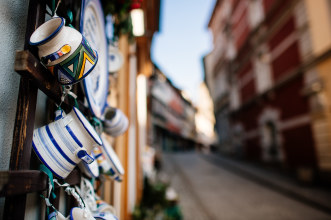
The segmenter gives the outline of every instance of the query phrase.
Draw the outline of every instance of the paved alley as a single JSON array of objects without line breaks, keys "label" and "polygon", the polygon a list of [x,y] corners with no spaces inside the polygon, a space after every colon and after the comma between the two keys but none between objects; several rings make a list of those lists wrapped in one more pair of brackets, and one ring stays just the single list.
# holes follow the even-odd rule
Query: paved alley
[{"label": "paved alley", "polygon": [[266,187],[250,179],[216,163],[211,162],[207,157],[215,157],[192,152],[163,154],[163,172],[169,179],[173,188],[178,192],[180,201],[180,206],[185,219],[190,220],[261,220],[287,220],[300,220],[331,219],[331,215],[329,213],[303,202],[294,199],[269,187]]}]

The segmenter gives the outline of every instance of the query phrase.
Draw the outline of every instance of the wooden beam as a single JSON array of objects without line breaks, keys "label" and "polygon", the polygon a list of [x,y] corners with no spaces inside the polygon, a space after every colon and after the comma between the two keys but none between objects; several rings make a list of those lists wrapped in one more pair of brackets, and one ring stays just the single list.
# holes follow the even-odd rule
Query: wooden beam
[{"label": "wooden beam", "polygon": [[20,75],[29,79],[42,91],[50,98],[57,103],[60,103],[61,92],[61,85],[55,78],[40,62],[31,52],[26,50],[24,51],[16,51],[15,64],[14,68],[16,72],[20,74]]},{"label": "wooden beam", "polygon": [[[48,178],[46,174],[38,170],[19,170],[15,171],[0,171],[0,197],[14,196],[18,195],[22,195],[28,193],[45,191],[47,188],[47,184]],[[64,181],[70,185],[76,185],[80,183],[81,175],[79,171],[75,168]],[[55,189],[60,187],[55,184]]]},{"label": "wooden beam", "polygon": [[47,189],[47,175],[37,170],[22,170],[20,171],[8,171],[0,172],[0,196],[11,196],[29,193],[33,192],[42,191]]},{"label": "wooden beam", "polygon": [[[16,117],[13,136],[12,147],[9,169],[12,170],[18,170],[29,169],[32,144],[32,137],[33,131],[38,88],[31,83],[29,79],[25,77],[21,77],[19,88],[19,92],[17,104]],[[29,4],[27,20],[27,27],[25,35],[25,40],[24,49],[26,50],[30,48],[28,41],[34,30],[43,23],[45,18],[46,6],[44,1],[34,0],[30,0]],[[3,216],[3,219],[24,219],[26,203],[26,195],[15,196],[6,198]]]}]

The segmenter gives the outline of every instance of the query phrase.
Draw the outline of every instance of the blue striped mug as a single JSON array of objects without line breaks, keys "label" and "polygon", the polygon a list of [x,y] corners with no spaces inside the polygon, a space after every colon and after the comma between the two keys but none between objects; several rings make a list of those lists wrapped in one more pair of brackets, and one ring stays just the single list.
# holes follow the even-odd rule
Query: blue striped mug
[{"label": "blue striped mug", "polygon": [[116,137],[124,133],[128,129],[129,123],[127,116],[123,113],[120,109],[111,107],[107,107],[105,110],[103,125],[104,125],[104,132],[111,136]]},{"label": "blue striped mug", "polygon": [[93,217],[91,212],[89,210],[79,207],[73,207],[70,212],[70,216],[66,217],[61,213],[59,211],[55,211],[49,214],[48,216],[48,220],[86,220],[93,220],[97,219]]},{"label": "blue striped mug", "polygon": [[32,143],[34,151],[42,162],[58,177],[63,179],[67,177],[79,162],[83,161],[86,163],[92,163],[94,159],[90,156],[91,152],[94,147],[102,145],[101,139],[90,123],[78,109],[74,107],[72,111],[67,115],[61,110],[57,110],[55,121],[40,128],[35,129],[33,133],[33,139]]}]

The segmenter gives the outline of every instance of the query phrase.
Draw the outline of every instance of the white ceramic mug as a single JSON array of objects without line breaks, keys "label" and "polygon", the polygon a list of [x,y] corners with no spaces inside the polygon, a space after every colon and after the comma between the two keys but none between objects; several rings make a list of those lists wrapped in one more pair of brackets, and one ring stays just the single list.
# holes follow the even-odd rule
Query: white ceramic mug
[{"label": "white ceramic mug", "polygon": [[75,207],[71,209],[70,214],[68,217],[66,217],[61,213],[59,211],[55,211],[49,214],[48,216],[48,220],[93,220],[97,219],[93,217],[92,214],[92,213],[85,209],[83,209],[79,207]]},{"label": "white ceramic mug", "polygon": [[111,168],[111,164],[107,161],[105,155],[104,155],[100,146],[99,146],[95,148],[94,148],[93,152],[94,152],[96,160],[97,160],[98,165],[100,173],[107,174],[108,174],[108,172]]},{"label": "white ceramic mug", "polygon": [[93,162],[93,158],[89,155],[94,147],[102,144],[100,137],[92,126],[80,111],[74,107],[72,111],[68,114],[66,116],[62,110],[58,110],[57,112],[55,121],[40,128],[35,129],[33,135],[33,148],[40,160],[57,176],[63,179],[67,177],[70,173],[81,160],[87,163]]},{"label": "white ceramic mug", "polygon": [[55,211],[51,212],[48,216],[48,220],[67,220],[67,219],[61,212],[57,211]]},{"label": "white ceramic mug", "polygon": [[70,217],[68,217],[68,219],[73,220],[95,220],[95,219],[92,215],[92,213],[86,209],[83,209],[79,207],[75,207],[71,209],[70,213]]},{"label": "white ceramic mug", "polygon": [[118,218],[113,214],[109,212],[97,212],[99,213],[94,213],[93,216],[95,219],[100,220],[118,220]]},{"label": "white ceramic mug", "polygon": [[87,41],[81,33],[75,29],[67,26],[65,26],[65,19],[61,17],[56,17],[47,21],[34,31],[30,38],[30,44],[38,47],[38,54],[41,61],[58,80],[62,85],[70,85],[78,82],[87,76],[94,68],[98,60],[97,52],[92,49]]},{"label": "white ceramic mug", "polygon": [[116,215],[116,211],[114,207],[110,205],[106,202],[102,200],[96,200],[97,208],[95,212],[108,212],[113,214]]},{"label": "white ceramic mug", "polygon": [[104,131],[108,134],[114,137],[116,137],[122,134],[128,129],[129,123],[128,119],[126,116],[120,109],[111,107],[106,107],[104,117],[105,118],[103,122],[104,127]]}]

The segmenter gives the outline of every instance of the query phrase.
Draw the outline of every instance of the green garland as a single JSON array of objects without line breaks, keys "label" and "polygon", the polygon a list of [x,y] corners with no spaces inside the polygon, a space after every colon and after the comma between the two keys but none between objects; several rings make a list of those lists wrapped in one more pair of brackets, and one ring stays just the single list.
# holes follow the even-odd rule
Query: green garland
[{"label": "green garland", "polygon": [[115,40],[121,36],[119,35],[128,35],[131,42],[134,38],[132,30],[132,24],[130,14],[130,9],[132,2],[132,0],[101,0],[102,5],[104,12],[105,17],[109,14],[113,16],[114,18],[114,36]]}]

